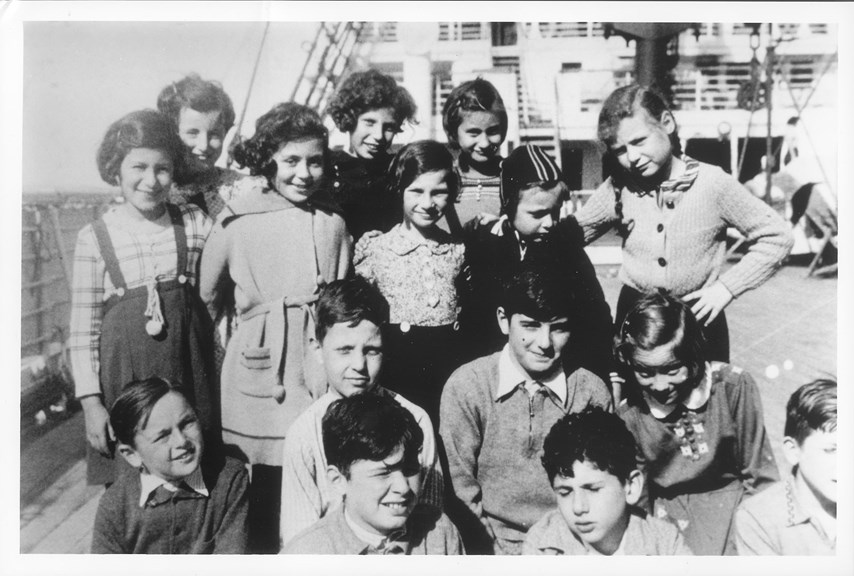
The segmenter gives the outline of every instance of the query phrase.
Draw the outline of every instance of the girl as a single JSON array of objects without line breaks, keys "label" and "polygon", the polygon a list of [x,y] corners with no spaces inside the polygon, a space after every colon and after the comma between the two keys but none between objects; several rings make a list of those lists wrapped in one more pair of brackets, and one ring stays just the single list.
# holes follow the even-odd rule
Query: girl
[{"label": "girl", "polygon": [[445,103],[443,110],[443,127],[450,145],[457,153],[455,168],[461,180],[460,192],[453,210],[447,214],[448,225],[455,234],[460,223],[465,224],[482,213],[498,217],[500,210],[500,167],[502,159],[499,152],[507,134],[508,126],[508,117],[501,97],[494,85],[480,77],[462,84],[453,89]]},{"label": "girl", "polygon": [[178,387],[157,377],[130,383],[112,406],[110,419],[118,444],[118,452],[139,474],[123,474],[101,497],[95,521],[92,545],[92,553],[153,554],[238,554],[246,552],[247,473],[243,463],[231,458],[216,458],[207,453],[196,413]]},{"label": "girl", "polygon": [[255,134],[234,149],[235,161],[266,180],[266,188],[250,190],[224,207],[211,234],[201,265],[200,292],[213,318],[220,316],[225,297],[232,295],[238,317],[236,331],[228,343],[221,374],[222,425],[224,441],[237,446],[253,466],[251,488],[250,529],[257,532],[250,540],[262,551],[278,552],[278,536],[282,451],[286,430],[304,409],[327,390],[319,360],[308,344],[314,333],[313,313],[320,285],[347,276],[353,249],[343,220],[323,187],[328,141],[328,133],[314,110],[294,103],[278,104],[257,120]]},{"label": "girl", "polygon": [[724,363],[706,361],[705,341],[699,323],[684,303],[670,296],[650,295],[641,298],[626,316],[617,337],[616,354],[627,376],[626,400],[617,410],[637,440],[644,463],[651,509],[657,518],[668,517],[680,527],[690,548],[698,555],[718,555],[733,552],[730,533],[734,511],[742,498],[763,489],[780,476],[764,427],[759,391],[752,377],[738,368]]},{"label": "girl", "polygon": [[161,91],[157,101],[157,108],[169,117],[184,146],[183,168],[177,175],[173,197],[177,203],[193,203],[214,219],[230,199],[241,192],[241,187],[250,183],[242,182],[245,176],[235,171],[221,168],[215,165],[222,153],[225,137],[235,122],[235,114],[232,102],[218,82],[204,80],[196,74],[190,74],[181,80],[170,84]]},{"label": "girl", "polygon": [[[618,300],[615,324],[619,326],[624,316],[642,294],[654,292],[668,293],[693,303],[691,310],[703,324],[711,360],[729,360],[729,336],[723,310],[733,298],[760,285],[771,276],[791,249],[793,238],[788,225],[767,205],[755,197],[735,179],[716,167],[699,162],[682,154],[675,119],[662,98],[648,88],[631,85],[616,90],[606,99],[599,117],[599,137],[607,147],[606,161],[612,168],[612,174],[591,197],[576,215],[588,244],[615,226],[623,239],[623,262],[620,275],[624,285]],[[735,227],[751,244],[747,254],[733,267],[722,273],[727,227]]]},{"label": "girl", "polygon": [[113,435],[106,408],[111,405],[126,383],[158,374],[184,384],[184,394],[197,410],[204,429],[210,432],[218,431],[217,397],[210,384],[214,372],[210,362],[212,346],[210,319],[195,290],[197,264],[212,222],[194,205],[175,206],[167,202],[175,165],[181,157],[182,146],[167,117],[150,109],[129,114],[109,126],[96,157],[102,180],[120,188],[124,201],[78,233],[74,263],[70,344],[76,393],[83,407],[89,446],[88,479],[93,485],[113,482]]},{"label": "girl", "polygon": [[332,180],[332,195],[341,207],[349,231],[355,242],[367,231],[377,230],[387,232],[399,219],[399,204],[394,195],[389,193],[386,175],[393,156],[389,154],[389,149],[404,120],[414,121],[416,106],[407,89],[397,85],[394,79],[375,70],[369,70],[349,75],[329,102],[328,111],[340,131],[349,134],[349,149],[334,151],[331,156]]},{"label": "girl", "polygon": [[387,360],[384,366],[383,385],[425,409],[437,428],[440,401],[443,384],[458,365],[461,346],[457,325],[458,303],[456,284],[464,263],[464,244],[438,228],[437,224],[458,193],[458,181],[453,168],[453,158],[443,145],[434,141],[420,141],[403,146],[390,168],[391,183],[402,205],[403,221],[386,233],[378,236],[364,235],[357,245],[354,262],[357,273],[375,282],[390,304],[390,324],[386,327],[383,340]]}]

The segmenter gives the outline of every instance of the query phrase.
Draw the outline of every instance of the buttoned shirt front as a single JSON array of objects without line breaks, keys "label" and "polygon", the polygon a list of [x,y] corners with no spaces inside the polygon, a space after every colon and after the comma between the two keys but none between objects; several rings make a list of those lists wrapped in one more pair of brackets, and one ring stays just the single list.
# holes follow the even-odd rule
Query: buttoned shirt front
[{"label": "buttoned shirt front", "polygon": [[[498,366],[499,383],[496,392],[496,401],[500,400],[517,390],[521,384],[532,395],[530,383],[534,380],[522,370],[518,363],[512,357],[509,345],[505,345],[499,357]],[[537,380],[538,383],[548,390],[548,396],[561,407],[565,407],[567,395],[566,373],[561,369],[546,380]]]}]

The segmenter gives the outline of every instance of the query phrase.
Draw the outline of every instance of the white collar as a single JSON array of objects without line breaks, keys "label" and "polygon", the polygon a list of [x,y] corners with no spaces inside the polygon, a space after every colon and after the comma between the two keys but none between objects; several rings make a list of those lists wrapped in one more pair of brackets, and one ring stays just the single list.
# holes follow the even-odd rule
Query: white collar
[{"label": "white collar", "polygon": [[[496,393],[496,400],[514,391],[519,385],[530,381],[531,379],[511,356],[509,344],[506,344],[500,355],[498,362],[498,387]],[[567,385],[565,373],[562,368],[548,380],[539,380],[539,382],[551,390],[560,400],[565,407],[567,396]]]},{"label": "white collar", "polygon": [[[706,371],[702,382],[692,390],[686,399],[681,403],[685,408],[696,411],[706,404],[710,397],[712,377],[713,371],[710,364],[706,362]],[[652,397],[646,396],[645,399],[652,415],[656,418],[660,419],[664,418],[670,414],[676,409],[676,405],[664,405],[657,402]]]},{"label": "white collar", "polygon": [[[352,519],[347,510],[345,503],[343,512],[345,521],[356,537],[367,545],[374,547],[376,549],[382,548],[389,540],[389,536],[384,536],[373,533],[360,526]],[[394,533],[399,537],[405,534],[405,529]]]},{"label": "white collar", "polygon": [[[158,487],[163,486],[168,490],[175,493],[178,489],[177,484],[146,472],[141,472],[140,477],[141,485],[139,507],[144,507],[151,495]],[[204,482],[201,470],[201,465],[195,471],[181,480],[192,490],[205,497],[209,497],[209,492]]]}]

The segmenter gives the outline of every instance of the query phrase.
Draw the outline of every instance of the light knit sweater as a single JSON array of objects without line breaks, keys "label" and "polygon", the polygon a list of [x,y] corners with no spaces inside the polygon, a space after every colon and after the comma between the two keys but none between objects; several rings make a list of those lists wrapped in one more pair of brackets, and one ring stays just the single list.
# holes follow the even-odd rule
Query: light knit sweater
[{"label": "light knit sweater", "polygon": [[[663,287],[678,298],[720,280],[735,297],[760,285],[771,276],[793,246],[793,236],[789,226],[773,209],[754,196],[736,180],[716,166],[701,163],[696,181],[686,191],[663,192],[655,191],[643,195],[623,189],[621,196],[624,218],[635,222],[623,244],[623,259],[620,276],[623,283],[642,292],[651,292]],[[612,180],[608,179],[595,192],[575,216],[584,230],[585,242],[590,243],[619,222],[615,208],[615,193]],[[735,228],[748,240],[748,253],[733,267],[721,274],[726,248],[726,234],[729,227]]]},{"label": "light knit sweater", "polygon": [[[526,531],[546,513],[556,507],[553,492],[541,463],[543,440],[555,422],[566,413],[580,412],[590,404],[612,410],[611,396],[603,381],[589,371],[578,369],[566,376],[567,393],[565,405],[561,406],[541,393],[530,398],[523,388],[496,398],[499,381],[499,360],[501,351],[464,365],[455,371],[446,384],[441,401],[440,435],[447,455],[450,479],[455,496],[482,522],[485,533],[475,536],[479,540],[486,538],[494,542],[494,553],[520,553]],[[484,550],[470,549],[467,541],[467,551],[478,553]]]}]

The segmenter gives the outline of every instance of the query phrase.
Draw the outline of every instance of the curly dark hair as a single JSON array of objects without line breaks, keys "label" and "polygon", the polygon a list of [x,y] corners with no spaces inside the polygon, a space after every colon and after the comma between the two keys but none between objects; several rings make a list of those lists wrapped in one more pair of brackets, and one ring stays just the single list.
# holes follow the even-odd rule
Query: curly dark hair
[{"label": "curly dark hair", "polygon": [[253,176],[261,175],[266,177],[271,184],[276,175],[276,164],[272,157],[282,146],[289,142],[318,139],[322,141],[324,153],[324,164],[328,164],[328,131],[315,111],[309,107],[292,102],[287,102],[276,105],[256,121],[256,130],[252,137],[244,140],[233,148],[233,158],[240,166],[248,168]]},{"label": "curly dark hair", "polygon": [[103,181],[111,185],[117,185],[122,161],[132,149],[139,148],[161,149],[171,158],[173,165],[173,175],[180,171],[184,147],[169,118],[156,110],[146,109],[129,113],[110,125],[99,147],[96,159],[99,172]]},{"label": "curly dark hair", "polygon": [[627,368],[627,375],[632,384],[626,392],[626,396],[629,401],[635,401],[639,398],[637,384],[634,380],[633,359],[635,350],[640,349],[648,351],[660,346],[673,345],[673,354],[678,361],[685,365],[688,371],[688,380],[685,387],[699,386],[705,374],[706,342],[700,324],[686,304],[673,296],[661,294],[650,294],[639,299],[635,306],[626,316],[615,338],[615,354],[619,363]]},{"label": "curly dark hair", "polygon": [[341,85],[332,98],[328,106],[328,112],[340,131],[349,133],[355,129],[358,118],[365,112],[382,108],[392,108],[394,121],[400,125],[405,120],[413,121],[418,108],[412,97],[404,87],[398,85],[394,79],[373,69],[352,73]]},{"label": "curly dark hair", "polygon": [[411,412],[389,395],[366,392],[337,400],[330,405],[321,422],[323,445],[328,464],[336,467],[345,477],[349,477],[350,465],[359,460],[378,461],[388,457],[401,445],[404,450],[404,460],[407,469],[418,468],[418,456],[423,444],[423,432]]},{"label": "curly dark hair", "polygon": [[401,198],[404,190],[412,184],[420,175],[430,172],[437,172],[443,170],[447,171],[446,182],[448,189],[448,203],[454,202],[460,187],[459,178],[454,168],[453,157],[446,147],[441,143],[430,140],[422,140],[407,144],[400,149],[389,167],[389,191]]},{"label": "curly dark hair", "polygon": [[574,477],[573,467],[575,462],[586,462],[618,478],[622,484],[627,481],[633,471],[637,469],[637,458],[638,448],[635,440],[620,417],[597,407],[590,407],[579,413],[568,413],[554,424],[545,438],[541,461],[551,484],[557,474],[567,477]]},{"label": "curly dark hair", "polygon": [[200,112],[206,112],[221,111],[221,119],[225,133],[235,124],[235,113],[232,101],[218,81],[204,80],[196,73],[191,73],[177,82],[173,82],[162,89],[157,100],[157,108],[171,119],[176,127],[179,123],[181,109],[188,108]]},{"label": "curly dark hair", "polygon": [[457,133],[463,119],[462,112],[487,112],[495,114],[499,119],[502,141],[506,138],[508,127],[508,116],[502,98],[494,85],[479,77],[474,80],[462,83],[451,91],[443,107],[442,124],[450,145],[455,148],[459,147]]}]

